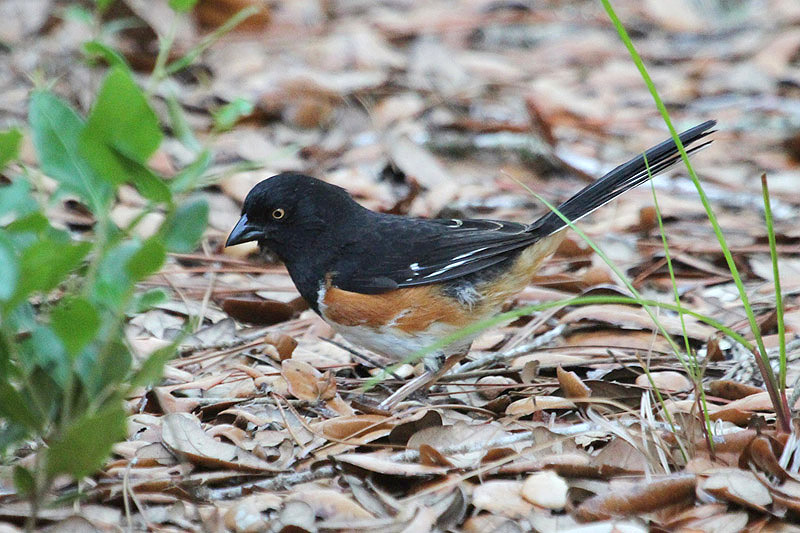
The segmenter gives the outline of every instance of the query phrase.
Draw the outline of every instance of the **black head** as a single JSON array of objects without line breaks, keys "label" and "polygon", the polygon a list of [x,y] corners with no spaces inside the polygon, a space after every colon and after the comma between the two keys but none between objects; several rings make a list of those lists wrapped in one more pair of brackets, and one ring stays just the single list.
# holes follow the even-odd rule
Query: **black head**
[{"label": "black head", "polygon": [[261,181],[249,192],[244,203],[241,217],[228,238],[226,246],[257,240],[260,246],[266,246],[285,261],[293,259],[295,252],[315,245],[316,241],[341,223],[365,210],[351,198],[344,189],[302,174],[286,172]]}]

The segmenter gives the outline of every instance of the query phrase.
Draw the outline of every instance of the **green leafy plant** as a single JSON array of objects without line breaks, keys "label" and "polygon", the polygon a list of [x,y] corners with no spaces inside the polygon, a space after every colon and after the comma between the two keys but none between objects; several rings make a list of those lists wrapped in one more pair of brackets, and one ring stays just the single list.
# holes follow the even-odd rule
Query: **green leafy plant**
[{"label": "green leafy plant", "polygon": [[[31,191],[35,170],[27,169],[13,177],[11,184],[1,188],[0,262],[4,281],[0,290],[0,419],[0,448],[6,449],[23,440],[33,440],[37,446],[34,468],[16,466],[14,476],[18,491],[38,503],[56,475],[68,474],[78,479],[97,470],[109,455],[112,444],[126,437],[123,401],[133,385],[146,385],[159,377],[161,365],[172,352],[159,353],[153,363],[134,368],[131,348],[125,343],[123,330],[125,315],[158,298],[137,293],[136,284],[160,269],[168,252],[193,250],[207,222],[208,207],[202,199],[175,195],[168,182],[155,174],[146,164],[164,137],[155,114],[126,68],[114,67],[107,76],[86,120],[66,102],[44,88],[35,90],[30,99],[29,120],[32,138],[41,170],[58,182],[58,193],[69,193],[84,202],[97,220],[92,241],[83,240],[51,225]],[[166,218],[154,236],[142,238],[132,235],[137,221],[125,228],[117,228],[110,219],[110,205],[119,186],[131,183],[149,203],[142,213],[160,211]],[[0,145],[5,143],[14,134],[0,135]],[[14,159],[16,149],[5,153]]]},{"label": "green leafy plant", "polygon": [[[185,253],[194,250],[205,229],[209,210],[205,200],[191,193],[203,181],[213,157],[193,136],[175,102],[169,102],[173,130],[197,158],[169,181],[158,175],[148,164],[164,136],[146,91],[141,90],[126,62],[114,49],[93,39],[83,47],[88,56],[102,58],[110,68],[86,117],[47,88],[35,88],[29,100],[28,128],[38,161],[38,169],[19,164],[8,167],[18,159],[23,132],[16,128],[0,133],[0,168],[11,182],[0,186],[0,431],[0,460],[11,462],[16,490],[32,503],[30,529],[55,477],[67,474],[78,480],[98,470],[111,453],[112,445],[126,437],[124,398],[136,387],[147,386],[160,378],[164,363],[176,353],[177,342],[158,351],[139,364],[124,336],[125,316],[142,311],[167,298],[161,289],[142,291],[136,285],[161,268],[170,252]],[[45,213],[49,200],[37,191],[41,173],[57,181],[56,197],[67,194],[80,200],[95,219],[91,240],[52,225]],[[147,203],[136,218],[125,227],[116,227],[110,216],[113,201],[121,185],[133,185]],[[149,78],[151,85],[191,63],[207,47],[251,13],[246,9],[174,64],[161,63]],[[148,213],[161,212],[164,220],[150,237],[137,236],[136,227]],[[174,0],[169,3],[177,12],[189,11],[196,1]],[[240,116],[233,109],[219,118],[228,128]],[[162,39],[158,57],[168,58],[171,40]],[[97,0],[97,16],[110,2]],[[29,455],[24,467],[16,458]]]}]

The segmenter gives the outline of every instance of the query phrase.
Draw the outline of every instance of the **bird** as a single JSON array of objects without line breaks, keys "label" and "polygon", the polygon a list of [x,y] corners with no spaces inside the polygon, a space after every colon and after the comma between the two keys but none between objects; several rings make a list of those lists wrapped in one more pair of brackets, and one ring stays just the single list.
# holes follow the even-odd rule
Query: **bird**
[{"label": "bird", "polygon": [[[681,160],[680,152],[671,138],[621,164],[530,224],[488,219],[428,219],[376,212],[359,205],[345,189],[297,172],[283,172],[257,183],[245,197],[240,218],[225,243],[225,247],[256,240],[261,251],[270,251],[283,262],[297,290],[311,308],[341,336],[353,344],[398,361],[427,348],[474,323],[495,316],[508,299],[526,287],[541,264],[558,248],[569,226],[564,217],[573,223]],[[429,387],[467,354],[475,335],[467,336],[422,358],[425,371],[381,402],[377,407],[390,410],[413,393]],[[717,122],[711,119],[679,134],[689,154],[713,142],[707,138]]]}]

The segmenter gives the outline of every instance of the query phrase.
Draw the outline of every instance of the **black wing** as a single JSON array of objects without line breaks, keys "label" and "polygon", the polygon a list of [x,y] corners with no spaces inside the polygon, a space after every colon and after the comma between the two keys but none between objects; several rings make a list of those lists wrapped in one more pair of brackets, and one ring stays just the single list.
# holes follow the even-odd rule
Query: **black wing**
[{"label": "black wing", "polygon": [[[336,285],[344,289],[364,293],[379,293],[397,288],[447,281],[474,273],[506,261],[518,251],[567,226],[555,212],[551,212],[529,225],[491,220],[428,220],[403,218],[403,223],[397,223],[399,217],[376,214],[378,231],[368,241],[379,246],[362,250],[349,250],[337,269]],[[559,211],[571,221],[576,221],[625,192],[641,184],[680,161],[680,155],[672,139],[668,139],[618,167],[583,189],[559,206]],[[693,143],[709,135],[716,122],[708,121],[680,134],[680,140],[691,154],[707,145],[712,141],[689,147]],[[381,242],[394,242],[393,248],[388,248]],[[364,256],[373,259],[364,267]]]},{"label": "black wing", "polygon": [[[378,214],[378,233],[369,242],[380,244],[368,250],[350,250],[343,254],[346,258],[337,270],[336,285],[342,289],[364,293],[377,293],[401,287],[420,285],[449,280],[482,270],[506,260],[515,251],[530,245],[540,238],[529,232],[529,226],[512,222],[480,219],[442,219],[436,220],[414,219],[404,219],[402,224],[397,224],[398,218]],[[370,257],[373,261],[365,262],[358,260],[348,264],[351,257],[361,258]],[[386,242],[395,243],[392,248],[385,247]]]}]

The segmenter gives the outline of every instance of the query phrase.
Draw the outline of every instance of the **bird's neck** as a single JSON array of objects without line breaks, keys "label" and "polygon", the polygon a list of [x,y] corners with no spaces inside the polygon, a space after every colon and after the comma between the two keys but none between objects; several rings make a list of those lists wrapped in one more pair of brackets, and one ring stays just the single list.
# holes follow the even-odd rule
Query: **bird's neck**
[{"label": "bird's neck", "polygon": [[[341,261],[351,251],[351,243],[357,241],[369,225],[362,220],[356,220],[343,216],[349,220],[338,220],[336,224],[322,228],[312,236],[301,241],[295,239],[273,249],[284,263],[297,289],[313,310],[319,312],[317,301],[320,288],[324,285],[328,277],[336,278]],[[374,213],[365,210],[358,215]]]}]

